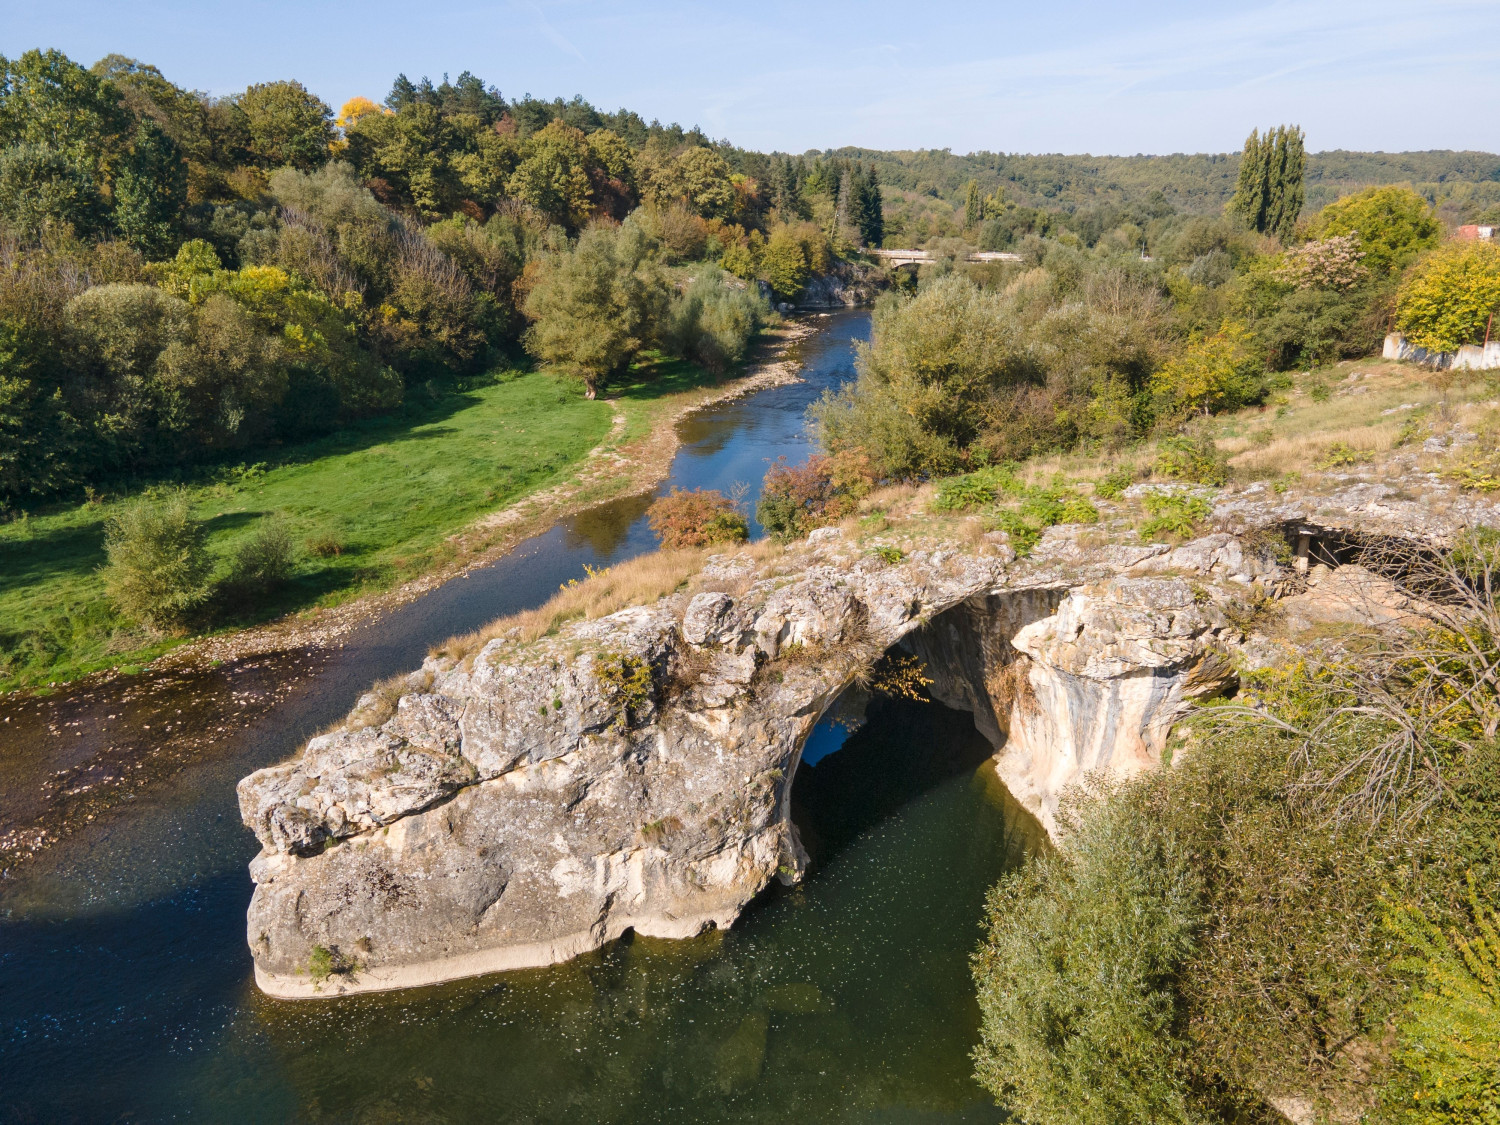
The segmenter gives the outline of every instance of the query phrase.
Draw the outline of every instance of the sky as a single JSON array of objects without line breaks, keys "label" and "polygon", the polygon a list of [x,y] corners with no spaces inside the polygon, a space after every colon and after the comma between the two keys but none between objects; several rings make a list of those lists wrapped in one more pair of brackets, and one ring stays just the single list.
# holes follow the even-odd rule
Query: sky
[{"label": "sky", "polygon": [[295,77],[335,107],[354,94],[382,100],[396,74],[437,79],[468,69],[509,96],[582,96],[604,109],[628,107],[646,118],[691,125],[748,148],[794,152],[843,146],[1111,154],[1237,151],[1252,126],[1300,123],[1310,150],[1500,149],[1500,0],[1160,0],[1150,3],[1068,0],[965,2],[762,0],[756,3],[687,3],[682,0],[365,0],[335,4],[310,0],[0,0],[0,53],[13,56],[31,47],[56,47],[85,65],[112,51],[155,64],[177,84],[223,96],[258,81]]}]

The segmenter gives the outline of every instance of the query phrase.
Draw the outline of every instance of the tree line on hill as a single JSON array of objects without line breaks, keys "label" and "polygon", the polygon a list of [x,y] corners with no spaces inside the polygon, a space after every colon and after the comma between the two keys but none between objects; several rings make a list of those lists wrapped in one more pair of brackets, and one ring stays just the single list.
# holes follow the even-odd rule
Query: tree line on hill
[{"label": "tree line on hill", "polygon": [[[1321,212],[1299,218],[1299,199],[1262,200],[1278,217],[1242,214],[1245,169],[1272,170],[1245,156],[1101,164],[1140,172],[1104,202],[1057,183],[1046,206],[1030,206],[1014,193],[1025,159],[943,154],[762,154],[581,100],[508,99],[470,73],[436,83],[399,77],[382,103],[355,97],[337,114],[296,81],[265,82],[220,99],[181,89],[152,66],[113,55],[86,69],[57,52],[32,51],[0,64],[0,504],[15,507],[308,436],[423,394],[451,375],[479,371],[516,346],[576,378],[590,396],[650,348],[721,368],[736,362],[773,300],[786,300],[865,246],[915,241],[951,264],[968,248],[1015,250],[1050,279],[1047,300],[1004,298],[1032,310],[1098,305],[1102,262],[1124,292],[1157,292],[1131,332],[1150,336],[1145,359],[1062,381],[1090,387],[1091,411],[1022,410],[1014,432],[1092,434],[1141,425],[1146,377],[1194,333],[1228,319],[1249,325],[1274,370],[1364,348],[1392,318],[1400,264],[1362,244],[1346,277],[1289,244],[1317,241]],[[900,185],[926,172],[970,170],[946,213],[914,212]],[[1230,215],[1191,213],[1153,186],[1163,172],[1218,183],[1210,195],[1235,202]],[[1023,318],[1028,355],[1060,354],[1062,312]],[[1484,161],[1408,153],[1416,172],[1480,176]],[[1286,137],[1271,140],[1267,159],[1286,161]],[[1030,386],[1058,360],[1031,360]],[[1397,207],[1432,211],[1418,190]],[[1375,165],[1345,153],[1348,175]],[[1056,399],[1058,380],[1027,401]],[[1057,169],[1064,158],[1026,158]]]},{"label": "tree line on hill", "polygon": [[[820,155],[855,160],[875,170],[885,188],[893,229],[904,232],[903,244],[920,245],[925,238],[959,235],[967,224],[961,221],[968,184],[974,181],[982,197],[994,194],[1022,208],[1073,215],[1129,207],[1157,206],[1188,214],[1218,214],[1237,189],[1242,154],[1177,154],[1154,156],[1029,155],[981,152],[959,155],[946,150],[883,151],[858,148],[828,149]],[[1500,219],[1500,155],[1477,152],[1362,153],[1336,150],[1306,155],[1306,203],[1314,212],[1343,195],[1372,186],[1407,183],[1427,200],[1449,224]]]},{"label": "tree line on hill", "polygon": [[811,276],[882,235],[880,186],[864,165],[841,159],[771,158],[710,141],[703,133],[573,101],[509,100],[470,73],[437,84],[398,77],[383,104],[355,97],[338,114],[295,80],[255,84],[233,97],[213,98],[180,88],[151,66],[112,54],[89,69],[52,50],[0,61],[0,506],[10,508],[324,432],[358,416],[393,409],[448,376],[479,371],[518,345],[576,377],[590,396],[647,350],[657,349],[721,369],[737,361],[775,299],[793,301]]}]

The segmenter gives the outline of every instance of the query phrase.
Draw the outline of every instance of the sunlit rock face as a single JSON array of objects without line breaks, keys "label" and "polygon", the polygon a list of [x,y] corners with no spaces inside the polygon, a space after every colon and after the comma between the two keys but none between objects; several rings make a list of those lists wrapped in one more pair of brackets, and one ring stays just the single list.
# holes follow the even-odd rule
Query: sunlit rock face
[{"label": "sunlit rock face", "polygon": [[[860,538],[853,529],[825,529],[783,551],[714,556],[672,595],[530,641],[504,633],[461,659],[434,656],[402,683],[363,698],[344,728],[311,740],[297,759],[250,775],[238,787],[243,818],[261,841],[247,931],[261,988],[281,997],[408,986],[569,958],[631,930],[675,938],[730,924],[770,879],[798,880],[807,860],[791,819],[789,789],[805,739],[821,714],[885,652],[896,646],[922,657],[934,699],[968,712],[995,749],[999,777],[1051,832],[1065,790],[1093,771],[1118,779],[1160,766],[1170,727],[1192,700],[1235,687],[1234,663],[1265,652],[1231,624],[1246,597],[1285,593],[1309,615],[1328,599],[1307,599],[1307,565],[1265,536],[1220,532],[1176,547],[1140,542],[1127,524],[1050,529],[1030,558],[1016,559],[1002,536],[952,518]],[[1286,500],[1226,500],[1220,525],[1246,532],[1269,527],[1306,548]],[[1320,528],[1337,527],[1326,497],[1316,500]],[[1365,506],[1343,519],[1346,529],[1371,512]]]}]

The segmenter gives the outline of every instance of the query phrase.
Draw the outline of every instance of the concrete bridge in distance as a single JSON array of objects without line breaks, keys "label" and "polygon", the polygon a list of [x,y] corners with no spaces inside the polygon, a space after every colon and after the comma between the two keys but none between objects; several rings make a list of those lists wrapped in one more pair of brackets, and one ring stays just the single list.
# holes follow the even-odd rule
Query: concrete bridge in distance
[{"label": "concrete bridge in distance", "polygon": [[[867,251],[870,255],[885,262],[886,265],[893,268],[898,266],[928,264],[934,260],[932,254],[926,250],[912,249],[875,249]],[[1020,255],[1007,252],[974,252],[967,255],[965,260],[969,262],[1018,262],[1022,260]]]}]

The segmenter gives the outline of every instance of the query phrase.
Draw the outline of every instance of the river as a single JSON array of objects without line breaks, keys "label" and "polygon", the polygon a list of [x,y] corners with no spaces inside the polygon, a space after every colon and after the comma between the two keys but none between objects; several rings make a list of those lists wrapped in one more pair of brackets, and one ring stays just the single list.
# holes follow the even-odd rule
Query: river
[{"label": "river", "polygon": [[[20,867],[0,888],[0,1122],[200,1120],[214,1122],[563,1122],[726,1121],[991,1122],[1002,1118],[968,1074],[978,1018],[967,971],[985,889],[1036,844],[1036,827],[999,785],[968,719],[934,705],[880,704],[860,730],[821,729],[793,788],[818,863],[801,887],[766,894],[733,929],[684,942],[629,940],[563,965],[399,993],[298,1004],[265,999],[253,986],[243,926],[255,840],[239,823],[233,783],[247,772],[290,755],[304,738],[344,714],[369,682],[418,665],[430,644],[545,600],[564,581],[654,548],[641,498],[614,502],[560,523],[506,555],[356,630],[341,648],[295,667],[256,665],[144,684],[133,697],[75,701],[76,744],[57,725],[55,703],[17,710],[0,743],[0,803],[23,800],[36,778],[85,757],[109,722],[168,723],[210,700],[222,711],[239,693],[276,692],[277,707],[243,726],[227,720],[208,751]],[[705,410],[681,425],[683,446],[663,487],[757,488],[768,461],[810,452],[802,418],[809,402],[852,376],[853,340],[868,335],[868,313],[835,313],[801,348],[803,380]]]}]

